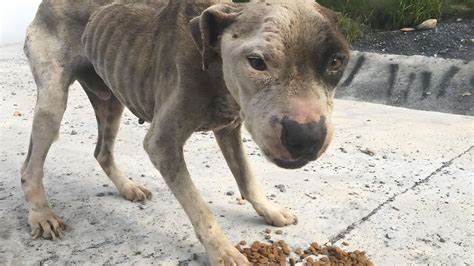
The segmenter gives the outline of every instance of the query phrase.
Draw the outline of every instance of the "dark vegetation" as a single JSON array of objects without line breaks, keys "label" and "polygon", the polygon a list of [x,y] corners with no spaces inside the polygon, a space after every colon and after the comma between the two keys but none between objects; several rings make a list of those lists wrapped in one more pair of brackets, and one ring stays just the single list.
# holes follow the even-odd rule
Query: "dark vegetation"
[{"label": "dark vegetation", "polygon": [[[446,20],[452,20],[458,18],[474,18],[474,0],[317,0],[318,3],[342,14],[339,24],[341,30],[350,42],[364,35],[365,32],[372,30],[395,30],[404,27],[410,27],[415,26],[427,19],[435,18],[441,21]],[[234,0],[234,2],[248,2],[248,0]]]},{"label": "dark vegetation", "polygon": [[403,27],[412,27],[417,25],[425,20],[433,18],[440,20],[450,20],[458,18],[474,18],[474,0],[319,0],[318,2],[322,5],[342,13],[342,17],[340,21],[340,28],[346,35],[349,41],[359,38],[367,31],[371,29],[380,30],[392,30],[399,29]]}]

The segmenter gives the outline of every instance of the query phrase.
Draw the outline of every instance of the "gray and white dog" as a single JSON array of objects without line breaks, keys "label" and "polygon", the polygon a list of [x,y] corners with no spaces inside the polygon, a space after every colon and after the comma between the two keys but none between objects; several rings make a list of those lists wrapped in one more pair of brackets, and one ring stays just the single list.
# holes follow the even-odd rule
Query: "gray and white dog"
[{"label": "gray and white dog", "polygon": [[239,265],[249,263],[226,238],[191,180],[183,156],[183,146],[192,133],[198,131],[213,131],[224,156],[237,182],[242,195],[269,224],[283,226],[296,223],[296,216],[288,210],[270,203],[252,173],[241,142],[241,126],[243,122],[257,144],[268,159],[283,168],[298,168],[319,157],[326,149],[332,138],[331,117],[335,88],[342,75],[349,57],[348,45],[336,28],[337,14],[309,0],[263,0],[242,4],[216,0],[186,1],[168,0],[44,0],[28,30],[24,49],[38,88],[37,99],[28,154],[21,171],[21,183],[29,209],[29,222],[33,237],[55,238],[62,237],[65,225],[49,206],[42,182],[44,162],[51,144],[57,136],[67,101],[69,86],[76,80],[83,86],[95,111],[99,131],[97,145],[94,154],[102,168],[126,200],[143,201],[151,198],[150,191],[124,176],[114,161],[113,148],[124,106],[142,120],[151,124],[144,140],[144,148],[187,214],[213,265]]}]

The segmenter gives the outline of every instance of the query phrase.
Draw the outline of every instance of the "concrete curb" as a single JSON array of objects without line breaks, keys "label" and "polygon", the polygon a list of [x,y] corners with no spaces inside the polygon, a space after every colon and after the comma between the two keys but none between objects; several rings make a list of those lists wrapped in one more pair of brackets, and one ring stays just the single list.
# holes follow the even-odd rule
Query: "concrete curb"
[{"label": "concrete curb", "polygon": [[474,91],[474,61],[467,61],[451,59],[445,59],[421,56],[409,56],[369,53],[354,51],[346,71],[338,87],[336,97],[340,99],[357,100],[422,110],[443,112],[466,115],[474,115]]}]

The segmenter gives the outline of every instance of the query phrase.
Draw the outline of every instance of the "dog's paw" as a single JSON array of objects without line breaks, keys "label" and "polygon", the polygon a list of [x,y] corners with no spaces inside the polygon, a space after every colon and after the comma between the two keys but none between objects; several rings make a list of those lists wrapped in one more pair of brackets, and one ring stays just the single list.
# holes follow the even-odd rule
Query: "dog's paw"
[{"label": "dog's paw", "polygon": [[232,266],[251,265],[245,256],[240,253],[236,248],[230,245],[229,247],[224,247],[216,249],[218,250],[208,251],[208,253],[209,259],[212,266],[218,265],[221,266],[221,265],[228,266]]},{"label": "dog's paw", "polygon": [[285,225],[297,224],[298,221],[296,215],[291,211],[287,209],[280,207],[273,206],[271,207],[266,209],[260,212],[259,214],[264,217],[267,223],[274,226],[280,227],[287,226]]},{"label": "dog's paw", "polygon": [[53,212],[51,208],[47,207],[37,209],[37,208],[30,210],[28,222],[31,227],[31,233],[33,240],[41,237],[45,239],[50,239],[55,240],[64,236],[64,232],[63,232],[66,228],[65,223]]},{"label": "dog's paw", "polygon": [[144,201],[151,199],[152,195],[152,193],[144,187],[135,183],[136,182],[130,181],[129,181],[119,188],[119,190],[122,196],[128,200],[133,201],[131,202]]}]

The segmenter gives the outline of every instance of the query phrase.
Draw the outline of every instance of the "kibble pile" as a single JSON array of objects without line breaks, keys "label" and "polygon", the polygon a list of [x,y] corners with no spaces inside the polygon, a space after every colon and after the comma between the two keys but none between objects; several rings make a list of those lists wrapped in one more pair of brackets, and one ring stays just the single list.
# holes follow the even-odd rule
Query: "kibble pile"
[{"label": "kibble pile", "polygon": [[245,241],[241,241],[236,247],[253,265],[288,265],[293,266],[297,263],[301,262],[306,266],[333,265],[363,265],[372,266],[373,264],[368,258],[365,252],[356,250],[352,252],[345,251],[338,247],[325,245],[321,246],[314,242],[306,249],[296,248],[292,251],[285,241],[281,240],[268,244],[255,241],[249,247]]}]

